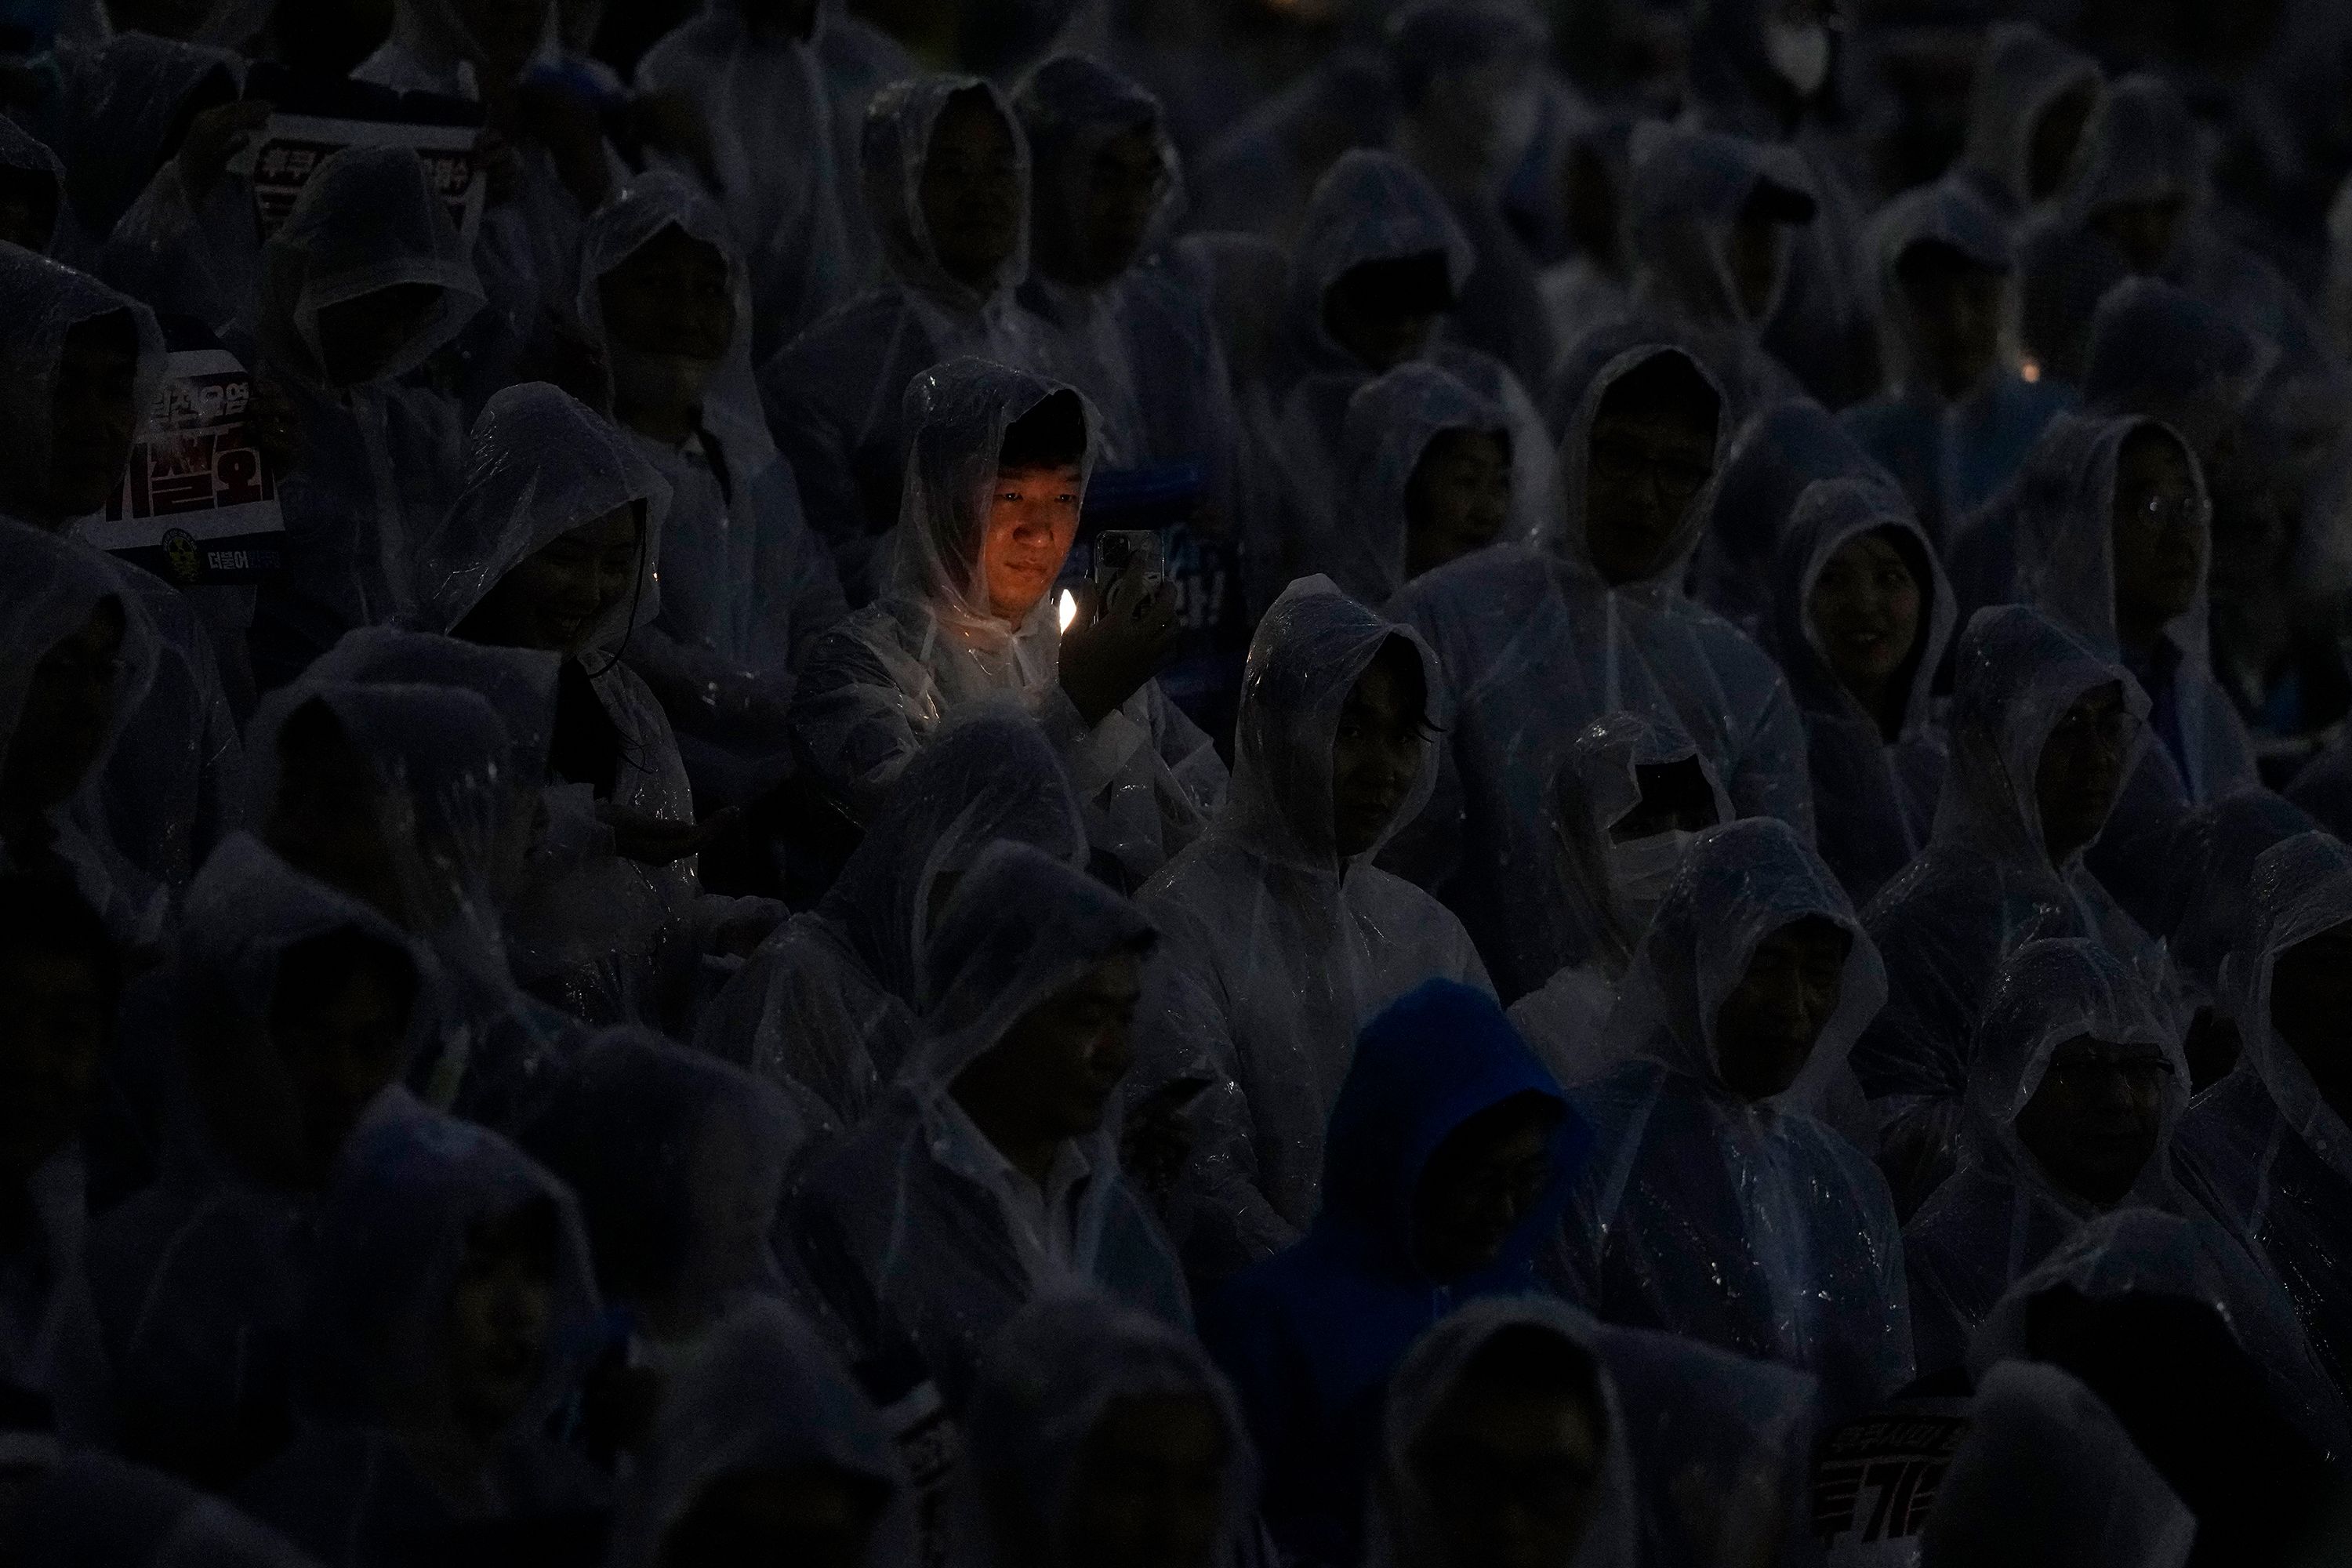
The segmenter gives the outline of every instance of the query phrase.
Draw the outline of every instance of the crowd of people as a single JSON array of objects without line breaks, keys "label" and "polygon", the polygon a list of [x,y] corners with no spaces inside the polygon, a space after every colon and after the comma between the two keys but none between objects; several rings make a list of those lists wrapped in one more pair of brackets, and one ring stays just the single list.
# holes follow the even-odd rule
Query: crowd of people
[{"label": "crowd of people", "polygon": [[2327,0],[8,0],[0,37],[0,1563],[352,1568],[2245,1568],[2352,1559],[2352,8]]}]

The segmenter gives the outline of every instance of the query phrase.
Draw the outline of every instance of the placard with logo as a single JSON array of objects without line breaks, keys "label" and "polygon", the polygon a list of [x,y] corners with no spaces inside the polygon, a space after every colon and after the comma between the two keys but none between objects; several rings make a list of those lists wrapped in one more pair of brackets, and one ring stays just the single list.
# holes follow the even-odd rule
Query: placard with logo
[{"label": "placard with logo", "polygon": [[257,582],[281,565],[284,533],[274,472],[247,428],[253,387],[248,371],[234,355],[217,347],[173,351],[156,401],[131,448],[124,477],[100,515],[81,526],[82,538],[182,587]]}]

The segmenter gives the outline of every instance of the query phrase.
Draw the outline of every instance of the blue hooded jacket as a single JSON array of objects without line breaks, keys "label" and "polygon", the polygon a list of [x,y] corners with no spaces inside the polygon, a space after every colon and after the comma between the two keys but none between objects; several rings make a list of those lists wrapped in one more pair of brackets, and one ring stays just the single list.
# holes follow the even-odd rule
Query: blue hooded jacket
[{"label": "blue hooded jacket", "polygon": [[[1202,1336],[1240,1394],[1258,1452],[1267,1457],[1262,1498],[1265,1521],[1286,1553],[1316,1563],[1354,1562],[1381,1398],[1391,1371],[1426,1330],[1470,1299],[1536,1292],[1535,1250],[1558,1226],[1570,1187],[1591,1151],[1592,1132],[1490,995],[1455,982],[1433,979],[1400,999],[1365,1026],[1331,1116],[1326,1142],[1321,1207],[1307,1234],[1294,1246],[1235,1277],[1203,1306]],[[1551,1180],[1487,1267],[1448,1281],[1432,1279],[1412,1258],[1412,1213],[1423,1169],[1446,1137],[1475,1115],[1527,1092],[1556,1099],[1565,1112],[1550,1140]]]}]

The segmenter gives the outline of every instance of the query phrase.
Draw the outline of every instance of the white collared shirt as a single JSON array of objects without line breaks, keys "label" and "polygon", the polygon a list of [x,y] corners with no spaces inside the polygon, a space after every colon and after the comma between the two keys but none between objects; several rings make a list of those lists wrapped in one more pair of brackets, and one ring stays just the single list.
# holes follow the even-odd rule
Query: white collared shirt
[{"label": "white collared shirt", "polygon": [[1039,1287],[1062,1282],[1079,1272],[1078,1247],[1079,1215],[1093,1164],[1076,1142],[1065,1139],[1058,1146],[1043,1186],[1013,1166],[950,1095],[935,1100],[926,1115],[926,1133],[932,1158],[945,1168],[978,1184],[994,1198],[1024,1269]]}]

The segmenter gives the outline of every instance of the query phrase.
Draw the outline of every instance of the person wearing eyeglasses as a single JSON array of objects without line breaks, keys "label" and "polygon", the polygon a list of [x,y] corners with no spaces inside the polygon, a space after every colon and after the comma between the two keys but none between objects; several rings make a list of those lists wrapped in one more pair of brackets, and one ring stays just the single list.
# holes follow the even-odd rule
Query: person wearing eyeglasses
[{"label": "person wearing eyeglasses", "polygon": [[2196,458],[2175,427],[2150,418],[2071,416],[2055,422],[2035,451],[2015,521],[2016,600],[2036,606],[2126,668],[2147,696],[2150,745],[2127,778],[2100,844],[2092,853],[2092,868],[2137,920],[2158,920],[2167,841],[2185,813],[2260,782],[2251,742],[2236,709],[2211,675],[2207,579],[2211,555],[2211,507]]},{"label": "person wearing eyeglasses", "polygon": [[1392,863],[1436,889],[1470,928],[1507,1004],[1594,955],[1559,879],[1544,874],[1558,856],[1547,796],[1559,754],[1575,735],[1602,715],[1629,712],[1653,718],[1687,736],[1725,789],[1735,815],[1780,817],[1808,844],[1815,828],[1803,724],[1785,678],[1748,636],[1683,593],[1683,570],[1705,524],[1709,492],[1733,430],[1731,401],[1699,362],[1683,350],[1655,342],[1601,358],[1601,344],[1584,357],[1559,465],[1570,500],[1547,547],[1498,544],[1462,557],[1410,583],[1392,608],[1436,649],[1456,717],[1447,738],[1434,805],[1402,839]]},{"label": "person wearing eyeglasses", "polygon": [[2173,1132],[2189,1108],[2189,1081],[2179,1029],[2126,964],[2095,942],[2071,939],[2029,943],[2004,963],[1979,1028],[1965,1100],[1958,1169],[1906,1228],[1906,1242],[1917,1367],[1927,1375],[1961,1364],[1969,1335],[2009,1288],[2091,1217],[2125,1206],[2154,1206],[2221,1229],[2181,1184],[2170,1153]]}]

